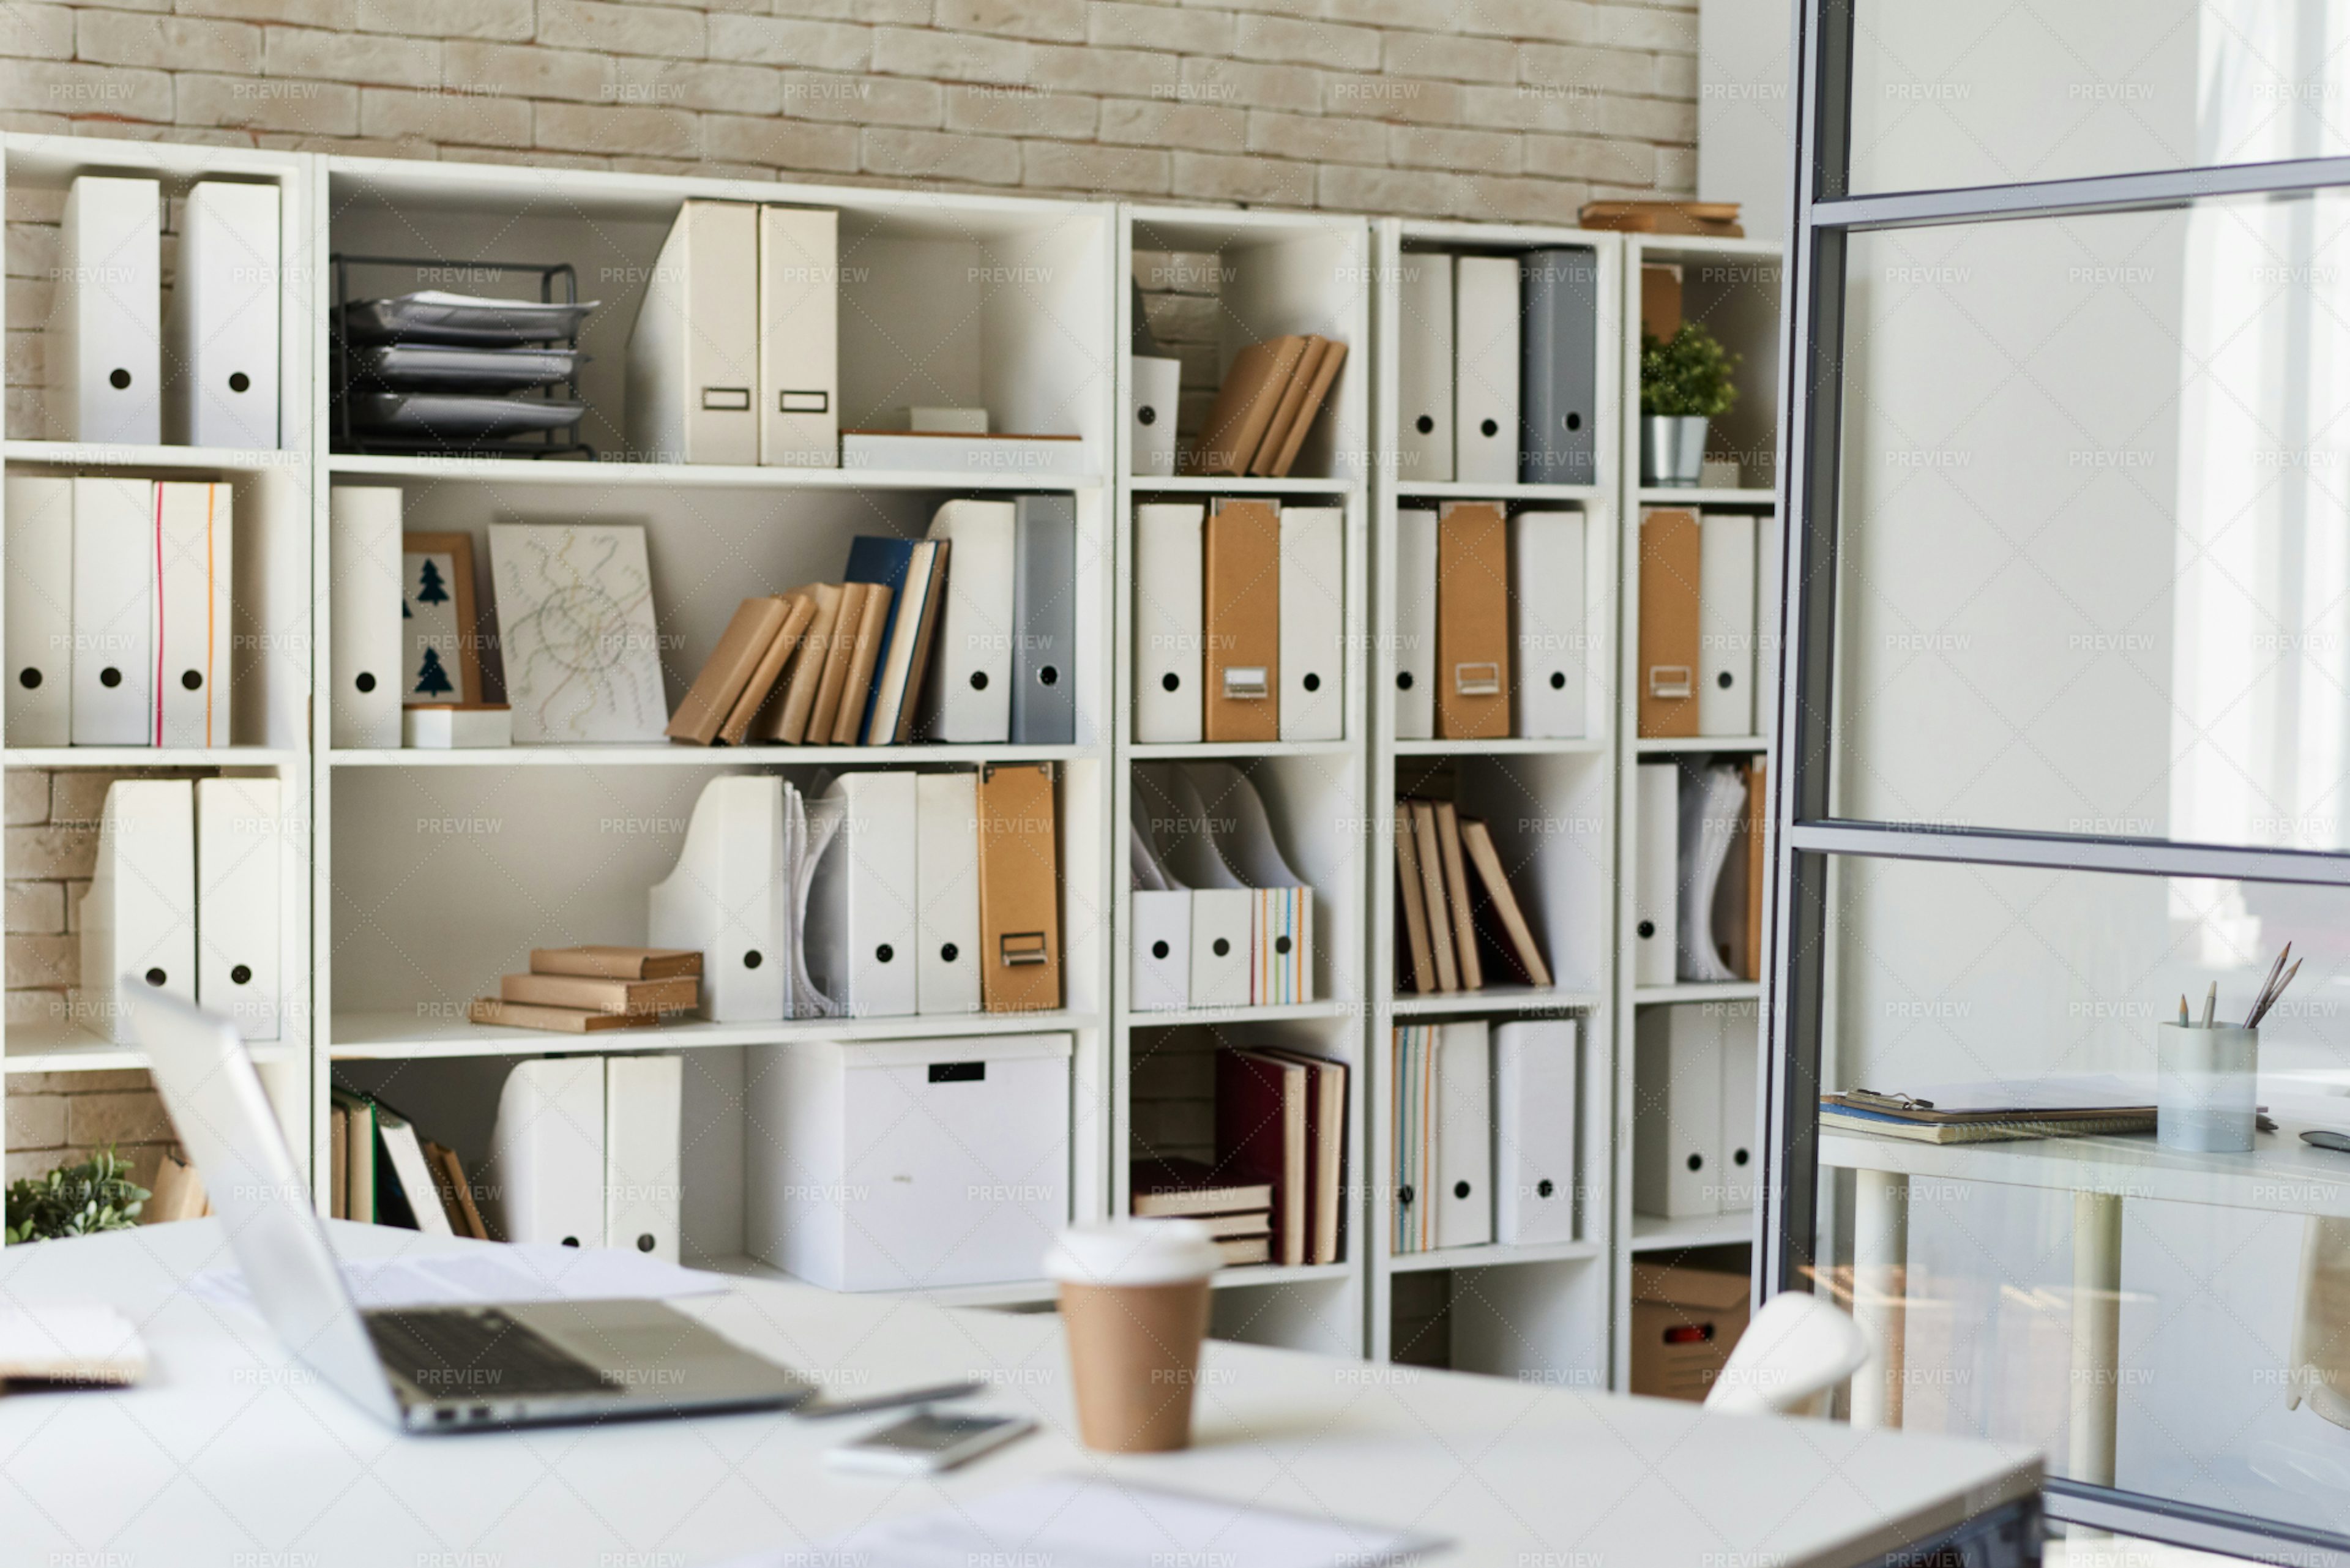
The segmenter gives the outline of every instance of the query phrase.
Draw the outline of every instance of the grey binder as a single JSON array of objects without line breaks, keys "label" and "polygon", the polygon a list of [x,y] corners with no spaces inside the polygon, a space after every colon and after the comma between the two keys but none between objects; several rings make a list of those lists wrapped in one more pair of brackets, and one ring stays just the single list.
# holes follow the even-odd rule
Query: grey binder
[{"label": "grey binder", "polygon": [[1522,327],[1520,479],[1522,483],[1589,484],[1596,482],[1595,435],[1596,384],[1595,341],[1598,266],[1596,252],[1585,246],[1535,250],[1521,257]]},{"label": "grey binder", "polygon": [[1067,744],[1075,742],[1076,691],[1074,607],[1076,582],[1074,497],[1064,493],[1016,497],[1014,612],[1015,640],[1010,730],[1014,744]]}]

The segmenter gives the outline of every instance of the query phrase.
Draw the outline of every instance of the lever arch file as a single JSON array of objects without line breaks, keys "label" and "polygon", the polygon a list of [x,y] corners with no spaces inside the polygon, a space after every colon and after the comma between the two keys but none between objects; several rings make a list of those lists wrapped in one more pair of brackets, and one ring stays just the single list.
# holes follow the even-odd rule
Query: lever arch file
[{"label": "lever arch file", "polygon": [[1395,591],[1398,627],[1393,691],[1395,734],[1401,740],[1432,739],[1435,733],[1440,549],[1438,514],[1434,509],[1409,508],[1397,512]]},{"label": "lever arch file", "polygon": [[1574,510],[1528,510],[1509,519],[1517,703],[1516,735],[1538,738],[1580,738],[1586,734],[1586,694],[1589,682],[1585,515]]},{"label": "lever arch file", "polygon": [[1489,1025],[1482,1021],[1443,1023],[1438,1027],[1435,1245],[1439,1250],[1488,1244],[1493,1240],[1492,1118]]},{"label": "lever arch file", "polygon": [[982,1010],[977,775],[970,771],[920,774],[916,778],[916,1010],[923,1014],[970,1013]]},{"label": "lever arch file", "polygon": [[1756,1206],[1759,1171],[1759,1086],[1762,1048],[1758,1003],[1746,1001],[1724,1004],[1720,1011],[1721,1075],[1721,1128],[1717,1143],[1721,1168],[1717,1185],[1720,1211],[1726,1213],[1750,1210]]},{"label": "lever arch file", "polygon": [[838,464],[837,320],[840,272],[837,258],[837,214],[835,211],[766,205],[758,210],[759,324],[758,343],[759,462],[769,466],[833,467]]},{"label": "lever arch file", "polygon": [[787,993],[793,971],[790,871],[785,832],[785,783],[772,776],[729,776],[711,780],[696,801],[676,868],[649,891],[648,942],[651,946],[702,952],[700,998],[701,1016],[720,1023],[774,1021],[791,1015]]},{"label": "lever arch file", "polygon": [[74,485],[73,581],[74,585],[71,730],[73,743],[152,746],[157,742],[154,677],[156,647],[158,519],[156,483],[143,479],[76,478]]},{"label": "lever arch file", "polygon": [[1212,504],[1205,528],[1203,624],[1205,680],[1203,738],[1211,742],[1279,740],[1281,563],[1279,518],[1274,504],[1264,500],[1224,500]]},{"label": "lever arch file", "polygon": [[1520,266],[1515,257],[1462,256],[1457,261],[1455,314],[1455,477],[1461,481],[1501,483],[1515,482],[1519,472],[1517,452],[1520,421]]},{"label": "lever arch file", "polygon": [[1596,482],[1596,347],[1598,265],[1596,252],[1589,247],[1559,247],[1531,252],[1520,259],[1523,312],[1521,364],[1521,441],[1519,478],[1528,483],[1590,484]]},{"label": "lever arch file", "polygon": [[502,1240],[514,1242],[598,1247],[606,1243],[606,1062],[601,1056],[533,1058],[516,1063],[502,1086],[492,1137],[492,1194],[497,1208]]},{"label": "lever arch file", "polygon": [[1684,1003],[1642,1009],[1635,1023],[1634,1207],[1639,1211],[1669,1219],[1722,1212],[1723,1162],[1720,1142],[1723,1128],[1723,1010],[1708,1004]]},{"label": "lever arch file", "polygon": [[604,1057],[604,1244],[673,1262],[678,1262],[681,1210],[682,1061],[675,1055],[630,1055]]},{"label": "lever arch file", "polygon": [[1640,521],[1638,660],[1638,732],[1640,737],[1695,737],[1699,732],[1698,671],[1700,659],[1700,532],[1696,514],[1679,509],[1648,509]]},{"label": "lever arch file", "polygon": [[1199,742],[1203,736],[1203,507],[1196,504],[1145,504],[1137,508],[1134,527],[1136,559],[1134,587],[1136,739],[1142,743]]},{"label": "lever arch file", "polygon": [[85,1011],[95,1031],[121,1044],[132,1041],[119,987],[124,976],[191,1002],[196,1001],[197,917],[193,797],[191,781],[122,781],[110,784],[105,796],[92,878],[79,909],[81,980]]},{"label": "lever arch file", "polygon": [[1132,472],[1139,477],[1170,477],[1175,473],[1177,421],[1181,364],[1180,359],[1137,355],[1130,359],[1133,400],[1130,448]]},{"label": "lever arch file", "polygon": [[1129,995],[1134,1012],[1179,1011],[1190,1005],[1191,893],[1163,867],[1149,827],[1149,813],[1141,791],[1136,791],[1128,830],[1130,891]]},{"label": "lever arch file", "polygon": [[1633,925],[1635,984],[1644,986],[1673,985],[1677,978],[1678,905],[1679,766],[1672,762],[1638,764],[1635,793],[1637,813]]},{"label": "lever arch file", "polygon": [[1454,478],[1454,258],[1446,254],[1416,253],[1404,255],[1398,287],[1399,432],[1398,477],[1405,482],[1442,483]]},{"label": "lever arch file", "polygon": [[1449,740],[1507,737],[1511,720],[1511,675],[1508,541],[1501,505],[1487,502],[1453,502],[1440,508],[1438,531],[1437,658],[1436,723],[1439,735]]},{"label": "lever arch file", "polygon": [[1576,1190],[1575,1156],[1577,1126],[1576,1023],[1570,1018],[1504,1023],[1493,1030],[1495,1240],[1505,1244],[1537,1244],[1570,1241],[1575,1239]]},{"label": "lever arch file", "polygon": [[276,184],[203,180],[192,186],[182,204],[175,279],[166,328],[171,367],[164,412],[166,438],[173,442],[211,447],[273,449],[279,445],[280,191]]},{"label": "lever arch file", "polygon": [[401,491],[390,487],[337,486],[330,491],[328,587],[331,619],[329,711],[331,743],[338,749],[391,749],[400,746],[402,640],[400,617],[402,563]]},{"label": "lever arch file", "polygon": [[279,1034],[281,980],[280,946],[281,848],[283,784],[276,778],[214,778],[195,781],[197,914],[196,999],[202,1006],[230,1018],[247,1041],[276,1040]]},{"label": "lever arch file", "polygon": [[1055,784],[1049,764],[994,764],[983,769],[978,781],[980,922],[983,998],[988,1012],[1050,1010],[1062,1005],[1062,940]]},{"label": "lever arch file", "polygon": [[62,216],[56,277],[46,335],[50,434],[62,441],[154,444],[161,440],[161,187],[156,180],[85,175],[71,182]]},{"label": "lever arch file", "polygon": [[761,415],[755,405],[760,379],[759,208],[746,203],[689,199],[683,204],[657,260],[627,348],[627,437],[636,454],[653,461],[751,465],[760,462]]},{"label": "lever arch file", "polygon": [[1756,519],[1746,514],[1710,513],[1700,517],[1698,733],[1704,736],[1745,736],[1754,732],[1756,572]]},{"label": "lever arch file", "polygon": [[827,993],[850,1017],[907,1015],[918,1012],[917,944],[918,864],[916,776],[906,773],[860,772],[839,774],[826,794],[844,809],[839,831],[815,874],[806,931],[812,967]]},{"label": "lever arch file", "polygon": [[159,568],[157,744],[169,747],[218,747],[229,744],[234,683],[230,678],[233,490],[227,483],[162,482],[156,484]]},{"label": "lever arch file", "polygon": [[967,743],[1002,742],[1009,739],[1015,631],[1014,609],[1017,525],[1015,505],[1010,502],[957,499],[943,504],[934,516],[928,536],[950,545],[944,606],[921,702],[924,723],[918,732],[935,742]]},{"label": "lever arch file", "polygon": [[71,742],[71,655],[73,645],[74,480],[11,472],[5,476],[5,743],[12,747],[58,747]]},{"label": "lever arch file", "polygon": [[1177,764],[1138,768],[1136,775],[1137,811],[1148,810],[1168,874],[1189,889],[1191,912],[1189,1005],[1194,1008],[1248,1006],[1252,997],[1251,964],[1254,908],[1252,893],[1217,848],[1204,806],[1187,771]]},{"label": "lever arch file", "polygon": [[1338,740],[1344,733],[1345,608],[1344,510],[1336,507],[1288,506],[1279,512],[1279,666],[1282,682],[1278,716],[1280,739],[1285,742]]},{"label": "lever arch file", "polygon": [[1025,745],[1072,744],[1076,740],[1076,545],[1074,498],[1065,493],[1019,496],[1014,503],[1016,517],[1013,609],[1014,653],[1010,722],[1012,742]]}]

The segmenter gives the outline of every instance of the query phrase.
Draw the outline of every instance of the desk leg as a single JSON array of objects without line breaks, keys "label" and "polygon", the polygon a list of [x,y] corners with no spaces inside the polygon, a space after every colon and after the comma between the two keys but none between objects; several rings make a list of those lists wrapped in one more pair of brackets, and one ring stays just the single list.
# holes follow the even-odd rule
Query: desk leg
[{"label": "desk leg", "polygon": [[1851,1395],[1851,1423],[1856,1427],[1898,1427],[1902,1424],[1907,1241],[1909,1181],[1906,1175],[1860,1169],[1856,1171],[1853,1298],[1854,1316],[1880,1351],[1880,1363],[1855,1376]]},{"label": "desk leg", "polygon": [[2123,1203],[2119,1196],[2083,1191],[2074,1195],[2074,1291],[2071,1330],[2071,1393],[2067,1478],[2076,1481],[2109,1486],[2115,1482],[2119,1371],[2118,1329]]}]

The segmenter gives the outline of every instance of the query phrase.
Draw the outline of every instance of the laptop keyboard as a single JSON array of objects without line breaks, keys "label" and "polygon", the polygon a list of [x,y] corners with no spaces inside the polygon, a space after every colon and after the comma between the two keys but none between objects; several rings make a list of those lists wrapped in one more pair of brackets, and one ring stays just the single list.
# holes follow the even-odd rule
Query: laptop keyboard
[{"label": "laptop keyboard", "polygon": [[613,1391],[600,1371],[497,1309],[490,1308],[375,1310],[366,1314],[366,1323],[380,1356],[393,1370],[434,1400],[459,1400]]}]

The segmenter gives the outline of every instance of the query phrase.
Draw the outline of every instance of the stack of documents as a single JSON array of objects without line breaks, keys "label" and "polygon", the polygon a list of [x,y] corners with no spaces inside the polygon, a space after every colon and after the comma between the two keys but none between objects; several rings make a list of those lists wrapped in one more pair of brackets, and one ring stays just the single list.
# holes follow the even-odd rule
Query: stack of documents
[{"label": "stack of documents", "polygon": [[1398,929],[1398,974],[1414,993],[1482,990],[1485,960],[1492,956],[1517,983],[1546,988],[1553,984],[1552,971],[1511,887],[1485,822],[1460,816],[1452,801],[1408,799],[1396,802],[1397,905],[1402,918]]},{"label": "stack of documents", "polygon": [[556,303],[494,298],[429,290],[397,296],[347,302],[338,325],[348,350],[351,382],[345,389],[353,428],[366,434],[411,442],[459,444],[572,428],[588,411],[578,400],[541,395],[541,389],[574,381],[584,357],[574,346],[580,325],[600,302]]},{"label": "stack of documents", "polygon": [[1133,1005],[1137,1011],[1288,1004],[1314,1001],[1314,890],[1295,874],[1277,843],[1264,802],[1249,778],[1229,763],[1158,764],[1136,769],[1129,832]]},{"label": "stack of documents", "polygon": [[1263,1263],[1271,1260],[1273,1182],[1250,1181],[1229,1170],[1221,1171],[1200,1160],[1167,1158],[1134,1160],[1131,1167],[1131,1212],[1138,1217],[1180,1217],[1191,1219],[1207,1227],[1227,1266]]},{"label": "stack of documents", "polygon": [[1909,1093],[1879,1093],[1860,1089],[1821,1096],[1820,1119],[1823,1129],[1872,1134],[1939,1144],[2147,1133],[2155,1130],[2157,1111],[2149,1084],[2119,1075],[2087,1075],[1925,1086]]},{"label": "stack of documents", "polygon": [[1595,668],[1588,634],[1586,515],[1578,509],[1531,508],[1507,515],[1497,501],[1446,503],[1440,509],[1408,508],[1398,513],[1395,722],[1398,739],[1580,738],[1586,734]]},{"label": "stack of documents", "polygon": [[1190,457],[1190,472],[1195,474],[1287,477],[1334,384],[1347,352],[1346,344],[1313,335],[1290,335],[1263,339],[1242,350],[1227,372]]}]

